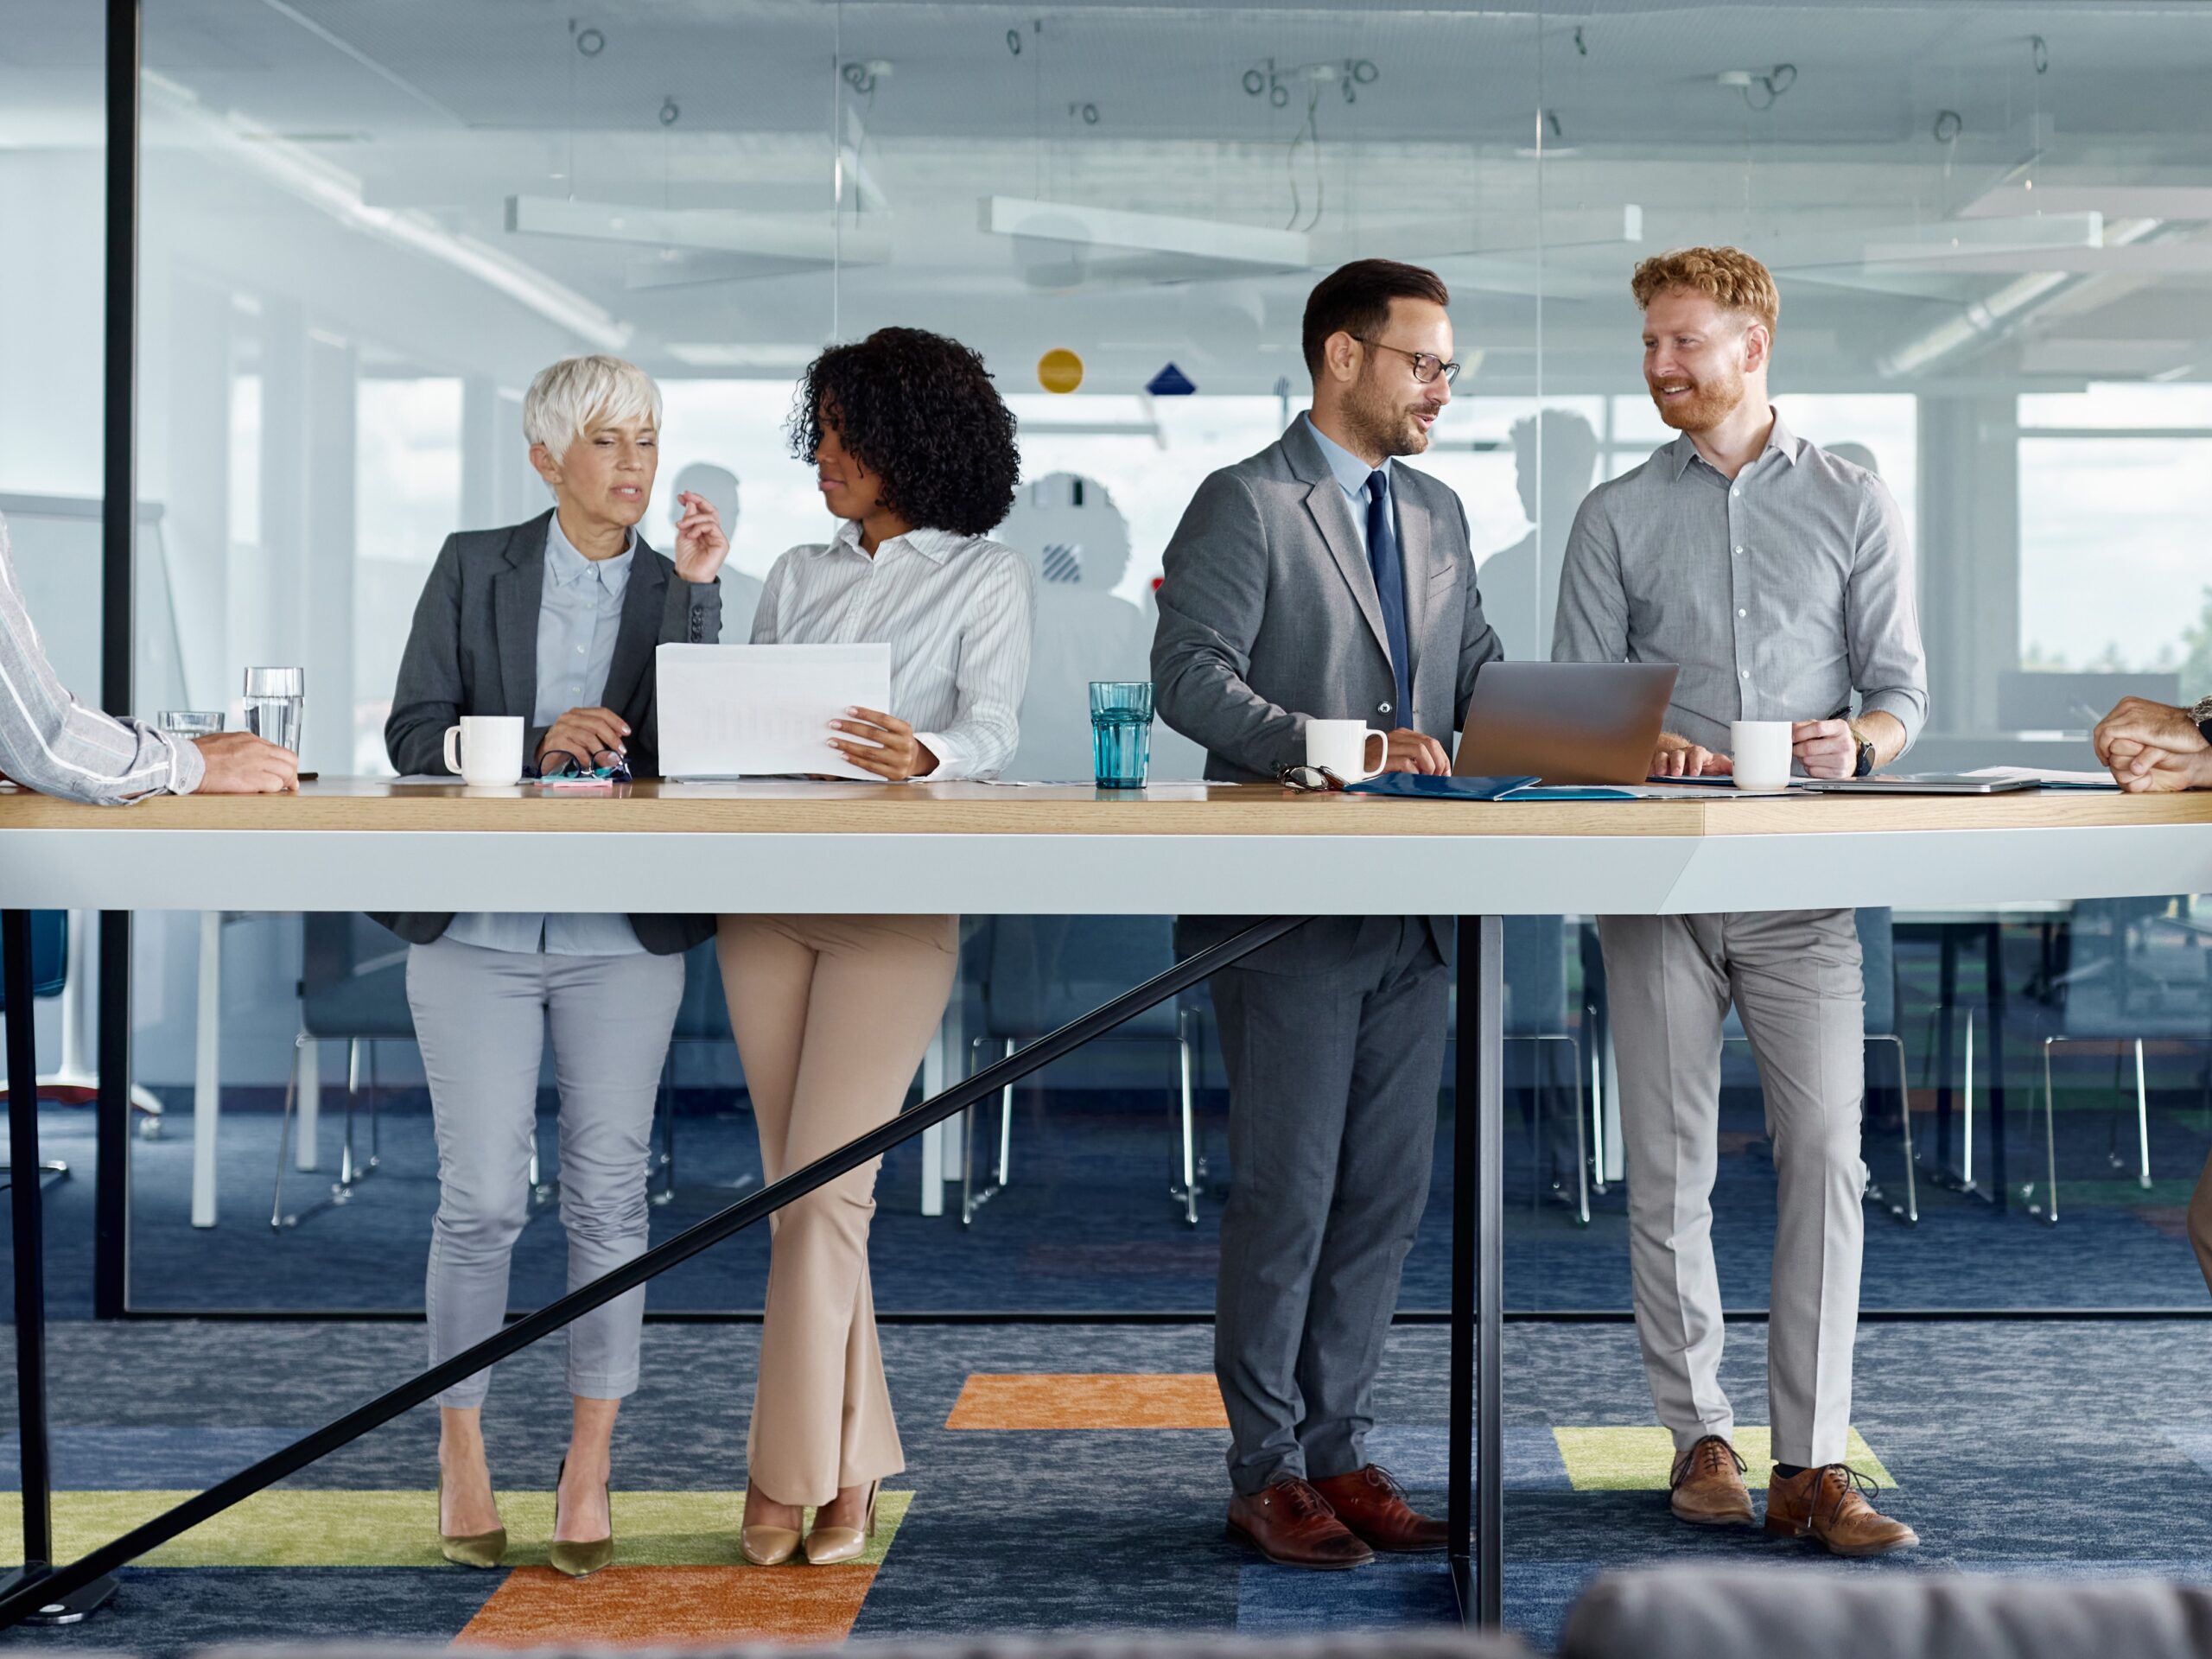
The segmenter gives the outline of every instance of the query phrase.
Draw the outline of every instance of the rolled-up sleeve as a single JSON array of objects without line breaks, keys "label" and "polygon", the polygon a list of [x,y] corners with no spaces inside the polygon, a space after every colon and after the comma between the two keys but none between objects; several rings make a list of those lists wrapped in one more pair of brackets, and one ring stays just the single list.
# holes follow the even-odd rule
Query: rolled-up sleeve
[{"label": "rolled-up sleeve", "polygon": [[1925,725],[1928,709],[1927,667],[1916,612],[1913,563],[1909,534],[1896,500],[1879,479],[1870,475],[1859,507],[1857,543],[1847,596],[1847,645],[1853,689],[1859,694],[1861,713],[1887,712],[1903,725],[1908,749]]},{"label": "rolled-up sleeve", "polygon": [[955,717],[938,732],[917,732],[916,737],[938,760],[931,778],[947,781],[994,778],[1009,763],[1019,745],[1019,711],[1027,684],[1032,647],[1034,601],[1028,564],[1011,549],[1000,549],[977,577],[969,618],[961,631]]},{"label": "rolled-up sleeve", "polygon": [[189,793],[201,783],[205,764],[196,745],[136,720],[119,720],[83,705],[60,683],[45,654],[17,584],[4,523],[0,521],[0,772],[22,787],[99,806],[124,804],[156,793]]}]

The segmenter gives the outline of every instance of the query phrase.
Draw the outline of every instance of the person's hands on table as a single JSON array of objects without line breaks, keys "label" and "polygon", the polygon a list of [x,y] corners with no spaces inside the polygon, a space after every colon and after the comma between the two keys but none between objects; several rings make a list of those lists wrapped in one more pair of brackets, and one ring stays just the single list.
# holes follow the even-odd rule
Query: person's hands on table
[{"label": "person's hands on table", "polygon": [[1732,760],[1729,755],[1707,748],[1672,734],[1662,733],[1649,768],[1649,775],[1662,778],[1722,776],[1732,774]]},{"label": "person's hands on table", "polygon": [[728,553],[728,544],[713,504],[702,495],[684,491],[676,498],[684,511],[678,523],[673,560],[681,580],[696,586],[714,582]]},{"label": "person's hands on table", "polygon": [[887,781],[899,781],[930,775],[938,766],[938,758],[919,741],[910,724],[887,712],[856,706],[848,710],[848,718],[830,722],[833,730],[849,735],[830,738],[829,744],[851,763]]},{"label": "person's hands on table", "polygon": [[205,794],[251,794],[297,791],[298,759],[294,752],[248,732],[234,732],[212,734],[193,740],[203,760],[206,770],[195,792]]},{"label": "person's hands on table", "polygon": [[1441,743],[1428,735],[1406,728],[1396,728],[1388,733],[1383,772],[1436,775],[1449,774],[1452,761]]},{"label": "person's hands on table", "polygon": [[1794,722],[1792,729],[1793,752],[1808,776],[1817,779],[1845,779],[1854,775],[1858,759],[1857,741],[1847,721],[1840,719]]},{"label": "person's hands on table", "polygon": [[[2122,763],[2127,763],[2136,777],[2146,776],[2160,755],[2188,756],[2205,753],[2209,746],[2186,709],[2133,696],[2123,698],[2094,730],[2091,741],[2099,758],[2125,785],[2126,779],[2120,777]],[[2115,753],[2123,742],[2129,747],[2124,754]]]},{"label": "person's hands on table", "polygon": [[2136,794],[2172,792],[2212,787],[2212,747],[2201,747],[2194,752],[2185,753],[2150,746],[2133,738],[2113,738],[2102,752],[2115,780],[2125,792]]},{"label": "person's hands on table", "polygon": [[574,708],[562,714],[549,729],[537,751],[537,760],[541,768],[549,754],[563,752],[575,756],[582,766],[592,766],[601,753],[626,753],[626,742],[631,728],[617,714],[603,707]]}]

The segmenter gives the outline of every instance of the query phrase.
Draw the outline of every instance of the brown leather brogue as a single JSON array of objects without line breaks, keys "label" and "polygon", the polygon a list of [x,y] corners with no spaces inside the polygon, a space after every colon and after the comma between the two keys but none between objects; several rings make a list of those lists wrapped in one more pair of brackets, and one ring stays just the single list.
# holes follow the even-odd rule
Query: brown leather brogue
[{"label": "brown leather brogue", "polygon": [[1879,1556],[1916,1547],[1920,1541],[1912,1528],[1878,1514],[1866,1499],[1878,1490],[1874,1483],[1840,1463],[1806,1470],[1796,1477],[1772,1476],[1769,1485],[1764,1527],[1769,1535],[1789,1537],[1812,1537],[1835,1555],[1851,1557]]},{"label": "brown leather brogue", "polygon": [[1746,1465],[1725,1437],[1707,1434],[1675,1456],[1670,1473],[1670,1508],[1676,1517],[1688,1523],[1703,1526],[1751,1526],[1754,1519],[1751,1501],[1743,1476]]},{"label": "brown leather brogue", "polygon": [[1381,1465],[1370,1464],[1351,1472],[1311,1483],[1347,1529],[1375,1550],[1394,1553],[1423,1553],[1444,1550],[1449,1539],[1446,1522],[1419,1514],[1408,1502],[1403,1487]]},{"label": "brown leather brogue", "polygon": [[1339,1570],[1367,1565],[1374,1560],[1372,1550],[1349,1529],[1311,1484],[1301,1478],[1287,1476],[1252,1495],[1236,1495],[1230,1506],[1227,1529],[1230,1538],[1249,1544],[1276,1564],[1313,1570]]}]

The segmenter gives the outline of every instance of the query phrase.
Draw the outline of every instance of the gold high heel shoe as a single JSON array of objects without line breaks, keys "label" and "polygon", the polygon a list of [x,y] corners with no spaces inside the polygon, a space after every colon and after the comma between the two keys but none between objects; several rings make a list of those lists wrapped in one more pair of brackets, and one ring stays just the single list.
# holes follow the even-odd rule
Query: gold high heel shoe
[{"label": "gold high heel shoe", "polygon": [[442,1470],[436,1481],[436,1500],[438,1503],[441,1550],[445,1560],[454,1564],[482,1569],[494,1568],[501,1565],[507,1544],[507,1535],[504,1527],[477,1535],[446,1535],[442,1530]]},{"label": "gold high heel shoe", "polygon": [[[579,1542],[555,1540],[549,1547],[549,1563],[556,1570],[571,1578],[581,1579],[607,1567],[613,1561],[614,1547],[611,1522],[611,1492],[609,1496],[609,1534],[602,1539]],[[559,1519],[559,1487],[565,1475],[565,1458],[556,1476],[555,1500],[555,1529],[557,1534]]]},{"label": "gold high heel shoe", "polygon": [[817,1527],[805,1539],[806,1560],[811,1565],[830,1565],[853,1560],[861,1555],[876,1532],[876,1509],[880,1481],[870,1483],[866,1506],[864,1525],[859,1529],[839,1527]]},{"label": "gold high heel shoe", "polygon": [[797,1554],[803,1537],[798,1529],[749,1523],[752,1509],[748,1485],[744,1514],[747,1518],[741,1527],[741,1551],[745,1560],[754,1566],[774,1567],[787,1563]]}]

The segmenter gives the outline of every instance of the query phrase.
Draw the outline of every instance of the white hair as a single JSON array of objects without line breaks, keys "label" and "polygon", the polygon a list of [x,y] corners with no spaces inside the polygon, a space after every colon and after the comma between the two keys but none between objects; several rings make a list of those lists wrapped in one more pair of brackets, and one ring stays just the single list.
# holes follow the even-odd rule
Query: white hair
[{"label": "white hair", "polygon": [[542,444],[557,460],[591,428],[645,416],[657,429],[661,417],[661,396],[653,379],[632,363],[612,356],[596,354],[563,359],[538,372],[524,399],[522,419],[524,435],[531,444]]}]

